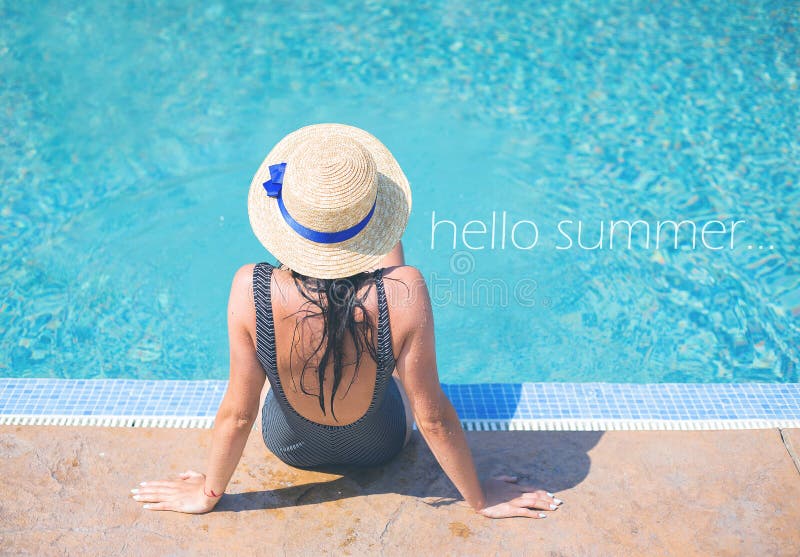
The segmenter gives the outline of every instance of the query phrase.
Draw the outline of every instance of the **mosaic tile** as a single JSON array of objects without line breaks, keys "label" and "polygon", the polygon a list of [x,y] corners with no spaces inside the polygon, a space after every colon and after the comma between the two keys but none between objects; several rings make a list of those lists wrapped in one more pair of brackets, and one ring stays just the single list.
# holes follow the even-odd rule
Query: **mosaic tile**
[{"label": "mosaic tile", "polygon": [[[800,384],[747,383],[743,384],[626,384],[604,383],[522,383],[518,384],[444,384],[443,388],[462,420],[626,419],[635,420],[800,420]],[[57,416],[135,416],[214,417],[227,385],[226,381],[111,380],[21,379],[0,379],[0,415]]]}]

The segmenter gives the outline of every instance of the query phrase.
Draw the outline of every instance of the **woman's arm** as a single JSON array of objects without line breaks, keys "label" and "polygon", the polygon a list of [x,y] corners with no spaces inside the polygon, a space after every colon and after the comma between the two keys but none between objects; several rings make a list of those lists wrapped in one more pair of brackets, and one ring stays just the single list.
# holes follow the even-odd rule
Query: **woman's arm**
[{"label": "woman's arm", "polygon": [[228,320],[230,355],[230,375],[228,387],[215,419],[206,483],[206,492],[222,495],[238,463],[258,413],[260,394],[265,381],[265,375],[256,355],[255,340],[249,331],[255,331],[255,311],[252,280],[253,266],[248,264],[239,270],[234,279],[228,309]]},{"label": "woman's arm", "polygon": [[[399,306],[403,310],[394,312],[392,316],[393,324],[409,331],[397,359],[397,370],[409,399],[418,429],[445,472],[470,506],[477,511],[485,507],[485,498],[460,421],[451,403],[442,390],[438,376],[436,360],[432,309],[428,292],[421,274],[414,267],[404,267],[401,279],[408,288],[407,293],[402,285],[393,284],[392,289],[397,298],[392,309]],[[402,316],[405,326],[395,317]]]},{"label": "woman's arm", "polygon": [[192,471],[182,474],[179,480],[167,481],[143,482],[135,492],[134,499],[146,503],[145,508],[156,510],[170,510],[193,513],[207,512],[214,507],[225,489],[240,459],[258,412],[259,398],[266,377],[256,356],[255,343],[250,331],[255,331],[255,312],[253,299],[252,280],[253,264],[240,268],[234,277],[228,304],[228,323],[230,354],[230,375],[228,387],[216,415],[206,476]]},{"label": "woman's arm", "polygon": [[516,482],[516,478],[505,476],[489,479],[481,485],[458,415],[440,385],[436,362],[433,317],[429,294],[422,275],[413,267],[404,267],[398,277],[410,288],[406,291],[402,284],[391,287],[396,296],[393,308],[400,306],[391,317],[398,326],[396,315],[406,322],[401,327],[409,332],[403,343],[397,362],[397,370],[410,401],[418,428],[442,468],[469,505],[476,511],[493,518],[517,516],[540,518],[547,516],[530,509],[554,510],[561,503],[548,493]]}]

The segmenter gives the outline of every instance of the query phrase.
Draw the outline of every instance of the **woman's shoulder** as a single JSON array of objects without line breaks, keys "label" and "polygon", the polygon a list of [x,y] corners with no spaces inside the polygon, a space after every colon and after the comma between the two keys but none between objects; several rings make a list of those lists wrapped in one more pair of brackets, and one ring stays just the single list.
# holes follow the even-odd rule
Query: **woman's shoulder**
[{"label": "woman's shoulder", "polygon": [[430,306],[430,301],[426,281],[420,270],[413,266],[404,265],[383,269],[384,285],[388,304],[396,312],[406,310],[412,315],[416,315],[420,309],[425,309]]},{"label": "woman's shoulder", "polygon": [[244,292],[242,293],[252,292],[253,279],[253,275],[256,264],[254,263],[249,263],[241,266],[235,273],[232,282],[232,292]]},{"label": "woman's shoulder", "polygon": [[273,265],[268,263],[247,263],[238,268],[234,274],[232,288],[234,289],[247,291],[252,289],[254,274],[256,266],[262,266],[262,273],[264,268],[270,267],[274,269],[277,268]]},{"label": "woman's shoulder", "polygon": [[233,276],[228,303],[228,309],[229,327],[235,324],[243,329],[251,330],[251,325],[255,320],[255,315],[253,281],[253,273],[255,264],[247,264],[240,267]]},{"label": "woman's shoulder", "polygon": [[390,282],[400,282],[409,286],[413,284],[421,285],[425,284],[424,278],[420,270],[413,266],[407,265],[399,265],[401,266],[388,267],[384,268],[382,272],[383,277],[390,279]]},{"label": "woman's shoulder", "polygon": [[238,268],[235,273],[232,280],[230,296],[230,301],[237,301],[244,304],[254,305],[254,291],[255,271],[256,267],[260,266],[263,274],[265,269],[270,268],[276,269],[275,266],[269,263],[247,263]]}]

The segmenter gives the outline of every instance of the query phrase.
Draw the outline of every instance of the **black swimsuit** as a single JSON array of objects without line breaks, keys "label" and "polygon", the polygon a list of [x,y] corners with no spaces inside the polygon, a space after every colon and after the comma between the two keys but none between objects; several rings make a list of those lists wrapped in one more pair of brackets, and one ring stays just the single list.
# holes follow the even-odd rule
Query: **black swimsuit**
[{"label": "black swimsuit", "polygon": [[271,278],[273,267],[265,262],[255,265],[253,280],[256,312],[257,355],[271,386],[265,401],[262,414],[262,434],[267,447],[284,462],[295,467],[308,468],[322,465],[343,464],[365,466],[374,466],[390,460],[403,448],[406,432],[406,418],[402,397],[392,375],[395,366],[388,311],[381,270],[374,272],[379,310],[377,342],[377,363],[375,389],[368,409],[364,415],[353,423],[341,426],[321,424],[312,421],[299,414],[289,403],[282,388],[277,369],[275,333],[270,291]]}]

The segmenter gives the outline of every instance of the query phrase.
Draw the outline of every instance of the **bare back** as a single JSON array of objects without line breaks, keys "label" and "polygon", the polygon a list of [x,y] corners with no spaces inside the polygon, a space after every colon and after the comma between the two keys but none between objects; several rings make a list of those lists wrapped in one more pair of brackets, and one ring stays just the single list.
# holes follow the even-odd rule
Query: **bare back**
[{"label": "bare back", "polygon": [[[294,280],[288,271],[276,269],[272,276],[272,304],[275,323],[275,337],[279,378],[289,404],[300,414],[311,421],[328,425],[345,425],[355,421],[365,414],[369,406],[375,387],[377,364],[366,350],[362,353],[357,370],[355,365],[356,351],[352,336],[346,335],[344,341],[342,376],[332,405],[331,397],[333,389],[333,361],[329,362],[325,372],[322,390],[327,411],[324,415],[317,398],[320,388],[317,367],[325,346],[320,344],[323,338],[323,318],[317,307],[309,303],[298,290]],[[373,336],[377,336],[378,306],[375,284],[367,284],[356,295],[364,298],[364,306],[371,322]],[[357,321],[364,321],[363,312],[359,311],[355,317]],[[336,415],[336,420],[329,410],[333,405]]]},{"label": "bare back", "polygon": [[[315,354],[323,334],[323,319],[318,310],[299,292],[290,271],[277,268],[273,271],[271,285],[278,373],[287,401],[298,414],[314,422],[327,425],[344,425],[354,422],[364,415],[368,408],[375,388],[377,365],[367,351],[362,352],[358,368],[354,365],[356,353],[353,340],[349,335],[345,338],[342,377],[336,393],[335,407],[336,419],[327,411],[323,414],[318,401],[319,383],[316,369],[322,349]],[[393,353],[400,354],[412,323],[408,317],[408,296],[412,289],[407,276],[411,266],[385,268],[383,276],[389,310]],[[361,297],[373,329],[373,334],[377,339],[378,301],[375,284],[370,282],[356,294]],[[333,378],[333,366],[330,362],[325,372],[323,388],[326,410],[330,409]],[[250,322],[251,336],[255,342],[255,318]],[[359,311],[355,318],[361,321],[364,317]],[[303,375],[304,366],[308,367]]]}]

